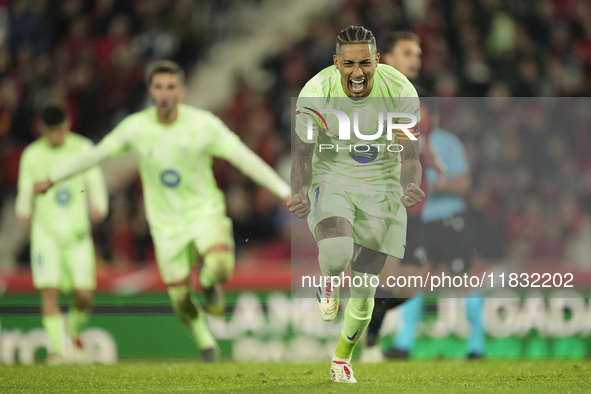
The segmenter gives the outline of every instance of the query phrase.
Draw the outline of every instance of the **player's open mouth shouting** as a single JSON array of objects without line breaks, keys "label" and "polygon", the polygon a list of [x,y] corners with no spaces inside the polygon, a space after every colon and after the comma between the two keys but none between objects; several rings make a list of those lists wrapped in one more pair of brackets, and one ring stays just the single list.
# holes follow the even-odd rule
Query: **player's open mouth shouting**
[{"label": "player's open mouth shouting", "polygon": [[366,81],[365,77],[360,77],[362,78],[357,78],[353,79],[353,78],[349,79],[349,86],[351,91],[355,94],[361,94],[364,90],[366,85]]}]

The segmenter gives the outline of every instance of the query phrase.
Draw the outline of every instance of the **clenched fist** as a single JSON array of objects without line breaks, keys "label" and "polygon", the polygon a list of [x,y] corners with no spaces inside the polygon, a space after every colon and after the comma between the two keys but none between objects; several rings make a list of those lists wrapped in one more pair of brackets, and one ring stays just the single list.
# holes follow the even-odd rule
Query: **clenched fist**
[{"label": "clenched fist", "polygon": [[406,190],[404,194],[400,199],[400,200],[405,208],[411,208],[416,205],[420,203],[425,196],[425,194],[416,184],[412,183],[408,183]]},{"label": "clenched fist", "polygon": [[292,213],[299,218],[306,218],[310,211],[306,197],[298,194],[288,199],[286,204]]}]

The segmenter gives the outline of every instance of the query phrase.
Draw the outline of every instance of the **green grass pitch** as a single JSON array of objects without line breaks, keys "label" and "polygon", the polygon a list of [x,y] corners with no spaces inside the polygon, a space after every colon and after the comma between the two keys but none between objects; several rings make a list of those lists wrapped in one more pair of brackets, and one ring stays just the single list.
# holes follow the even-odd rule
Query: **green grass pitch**
[{"label": "green grass pitch", "polygon": [[527,393],[591,393],[591,361],[543,361],[535,362],[513,361],[479,361],[475,362],[433,361],[391,362],[379,364],[353,364],[358,384],[335,384],[329,378],[329,363],[276,363],[256,364],[227,362],[206,365],[187,361],[125,361],[115,365],[13,366],[0,366],[0,393],[179,393],[183,392],[204,393],[367,393]]}]

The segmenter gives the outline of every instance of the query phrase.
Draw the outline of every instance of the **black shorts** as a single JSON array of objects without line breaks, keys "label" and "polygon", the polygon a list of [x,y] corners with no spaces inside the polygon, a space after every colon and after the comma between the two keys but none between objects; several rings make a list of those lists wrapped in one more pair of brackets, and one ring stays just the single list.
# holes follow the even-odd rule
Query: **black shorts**
[{"label": "black shorts", "polygon": [[457,214],[435,221],[427,223],[421,223],[409,217],[407,224],[407,244],[402,264],[416,265],[420,266],[428,261],[432,266],[450,270],[455,274],[467,272],[471,268],[473,261],[473,245],[469,222],[465,214]]},{"label": "black shorts", "polygon": [[400,262],[406,265],[421,266],[427,263],[428,259],[425,236],[424,225],[421,223],[419,215],[407,216],[407,230],[405,250],[404,258]]}]

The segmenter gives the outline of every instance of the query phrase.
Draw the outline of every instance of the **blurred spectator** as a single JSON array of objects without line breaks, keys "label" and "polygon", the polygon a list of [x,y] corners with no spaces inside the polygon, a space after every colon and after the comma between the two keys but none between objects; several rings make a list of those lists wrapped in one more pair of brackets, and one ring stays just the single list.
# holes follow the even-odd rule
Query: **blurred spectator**
[{"label": "blurred spectator", "polygon": [[204,49],[203,34],[204,23],[198,21],[200,11],[203,11],[202,6],[198,6],[196,0],[180,0],[173,3],[173,8],[168,18],[167,25],[167,30],[171,32],[178,40],[178,49],[175,58],[183,67],[196,60],[200,52]]},{"label": "blurred spectator", "polygon": [[36,0],[32,1],[26,0],[16,0],[13,2],[10,19],[9,38],[11,51],[15,54],[23,44],[29,44],[34,52],[37,54],[41,53],[48,49],[51,38],[49,25],[44,17],[46,2],[45,0]]}]

